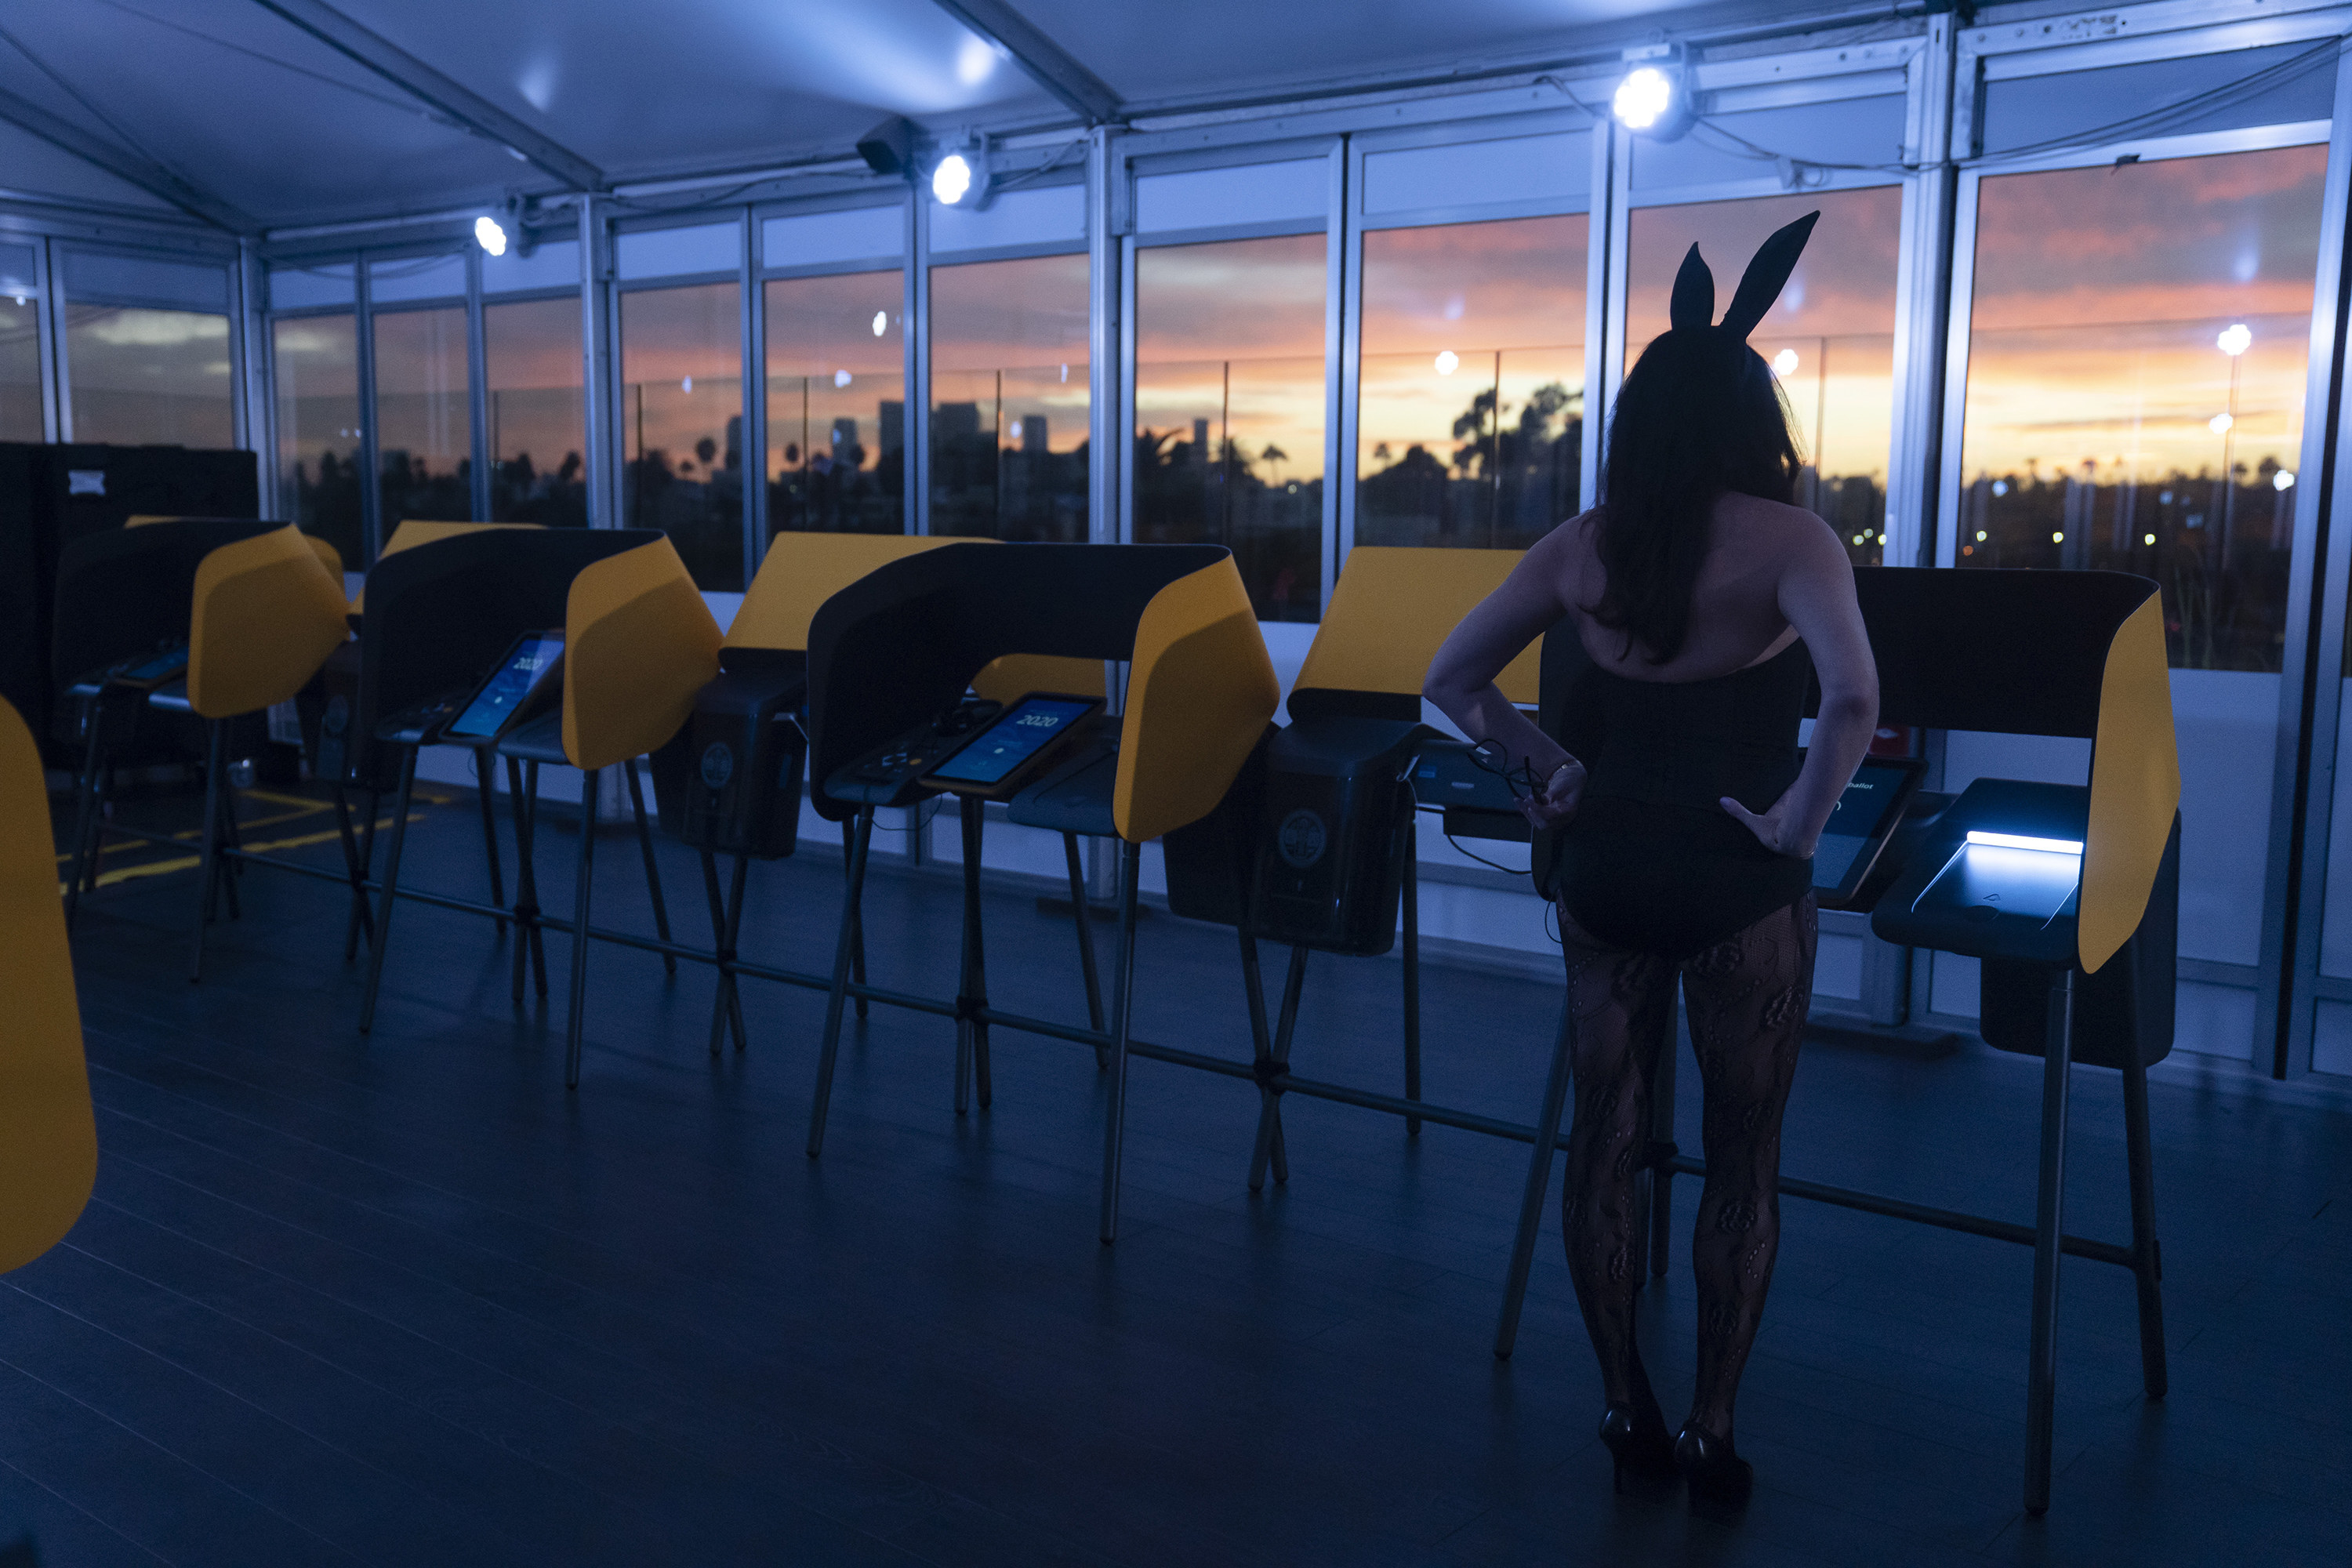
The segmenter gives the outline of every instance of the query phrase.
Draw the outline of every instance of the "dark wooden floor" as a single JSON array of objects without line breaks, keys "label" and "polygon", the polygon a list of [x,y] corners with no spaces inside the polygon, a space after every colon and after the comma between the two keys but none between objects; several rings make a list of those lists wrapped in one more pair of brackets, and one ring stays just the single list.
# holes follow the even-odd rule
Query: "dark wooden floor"
[{"label": "dark wooden floor", "polygon": [[[2160,1085],[2153,1090],[2173,1393],[2142,1399],[2127,1276],[2078,1261],[2066,1273],[2055,1506],[2038,1522],[2020,1510],[2026,1250],[1791,1201],[1776,1286],[1739,1411],[1760,1486],[1743,1519],[1696,1519],[1678,1496],[1615,1498],[1593,1429],[1601,1394],[1550,1230],[1516,1359],[1488,1353],[1524,1155],[1522,1147],[1293,1099],[1287,1190],[1244,1190],[1255,1097],[1246,1085],[1144,1061],[1135,1067],[1122,1241],[1094,1238],[1102,1088],[1082,1047],[1000,1034],[992,1111],[952,1115],[949,1024],[881,1008],[845,1045],[824,1159],[802,1153],[821,996],[747,982],[752,1049],[715,1062],[704,1048],[710,973],[599,947],[581,1090],[562,1088],[562,941],[554,1005],[509,1006],[504,949],[485,921],[404,906],[376,1033],[362,1038],[333,889],[257,868],[200,988],[184,978],[186,875],[126,881],[90,904],[75,944],[103,1160],[95,1199],[67,1242],[0,1288],[0,1502],[32,1523],[48,1563],[2334,1563],[2352,1557],[2352,1121],[2334,1112]],[[2026,1219],[2039,1066],[1972,1047],[1931,1062],[1816,1044],[1801,1069],[1786,1141],[1789,1173]],[[1425,982],[1432,1096],[1522,1121],[1534,1113],[1557,988],[1436,969]],[[1150,918],[1139,961],[1140,1033],[1175,1045],[1247,1054],[1230,934]],[[1398,1072],[1392,963],[1316,961],[1297,1056],[1302,1071],[1392,1089]],[[881,874],[867,905],[877,981],[951,992],[957,901],[949,884]],[[994,987],[1002,1005],[1082,1016],[1069,928],[1010,892],[987,901]],[[829,952],[839,861],[815,855],[756,871],[746,952],[814,969]],[[2069,1228],[2126,1235],[2118,1083],[2077,1072]],[[1643,1307],[1648,1359],[1670,1405],[1689,1389],[1692,1291],[1681,1256]],[[478,832],[462,795],[412,837],[415,879],[465,892],[480,886]],[[600,915],[650,929],[631,844],[602,845]],[[541,844],[550,905],[567,907],[574,832],[551,822]],[[665,850],[674,913],[704,937],[692,860]]]}]

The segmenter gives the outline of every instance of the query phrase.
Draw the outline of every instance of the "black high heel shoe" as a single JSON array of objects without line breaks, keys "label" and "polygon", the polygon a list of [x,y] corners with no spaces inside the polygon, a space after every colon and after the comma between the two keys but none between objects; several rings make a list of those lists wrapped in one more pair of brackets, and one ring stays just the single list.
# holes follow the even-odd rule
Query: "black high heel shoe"
[{"label": "black high heel shoe", "polygon": [[1673,1446],[1673,1458],[1684,1477],[1694,1500],[1735,1506],[1746,1503],[1752,1490],[1752,1465],[1738,1457],[1729,1437],[1714,1437],[1695,1425],[1686,1424]]},{"label": "black high heel shoe", "polygon": [[1605,1408],[1598,1435],[1613,1458],[1613,1487],[1620,1494],[1627,1490],[1628,1473],[1649,1481],[1672,1481],[1677,1471],[1675,1446],[1660,1418],[1654,1416],[1649,1424],[1640,1422],[1630,1406],[1612,1404]]}]

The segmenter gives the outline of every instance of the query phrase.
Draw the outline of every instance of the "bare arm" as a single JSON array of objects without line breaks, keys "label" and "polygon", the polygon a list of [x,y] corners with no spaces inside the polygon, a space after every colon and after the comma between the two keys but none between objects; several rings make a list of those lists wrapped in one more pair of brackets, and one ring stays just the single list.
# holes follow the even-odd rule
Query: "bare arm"
[{"label": "bare arm", "polygon": [[1868,748],[1877,722],[1879,695],[1874,663],[1856,597],[1852,564],[1825,525],[1805,531],[1778,584],[1778,606],[1806,645],[1822,689],[1821,702],[1800,776],[1769,811],[1759,816],[1727,797],[1723,808],[1748,826],[1768,847],[1793,856],[1811,857],[1822,830]]},{"label": "bare arm", "polygon": [[1572,814],[1585,776],[1582,765],[1507,699],[1494,683],[1503,668],[1570,610],[1559,590],[1572,524],[1559,527],[1528,551],[1505,583],[1462,620],[1433,659],[1423,693],[1474,741],[1499,742],[1514,770],[1524,763],[1536,779],[1547,781],[1535,800],[1527,803],[1528,816],[1538,826],[1549,826]]}]

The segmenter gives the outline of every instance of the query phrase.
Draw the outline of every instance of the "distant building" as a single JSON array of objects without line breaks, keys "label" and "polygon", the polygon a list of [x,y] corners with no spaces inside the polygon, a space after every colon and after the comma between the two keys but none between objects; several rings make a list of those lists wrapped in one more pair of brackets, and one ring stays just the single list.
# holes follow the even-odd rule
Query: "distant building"
[{"label": "distant building", "polygon": [[976,402],[942,403],[936,406],[932,418],[932,436],[935,442],[976,438],[981,433],[980,411]]},{"label": "distant building", "polygon": [[1048,450],[1048,419],[1045,415],[1033,413],[1021,416],[1020,451],[1029,454],[1045,454]]}]

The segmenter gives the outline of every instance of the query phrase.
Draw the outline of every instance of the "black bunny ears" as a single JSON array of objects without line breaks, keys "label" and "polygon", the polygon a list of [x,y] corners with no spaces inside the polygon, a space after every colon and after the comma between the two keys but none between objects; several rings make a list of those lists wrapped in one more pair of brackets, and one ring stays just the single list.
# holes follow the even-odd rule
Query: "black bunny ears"
[{"label": "black bunny ears", "polygon": [[[1779,296],[1798,260],[1821,214],[1815,210],[1776,231],[1764,242],[1749,263],[1719,327],[1743,342]],[[1674,283],[1670,305],[1670,326],[1675,330],[1701,330],[1714,324],[1714,280],[1695,243],[1683,260]]]}]

